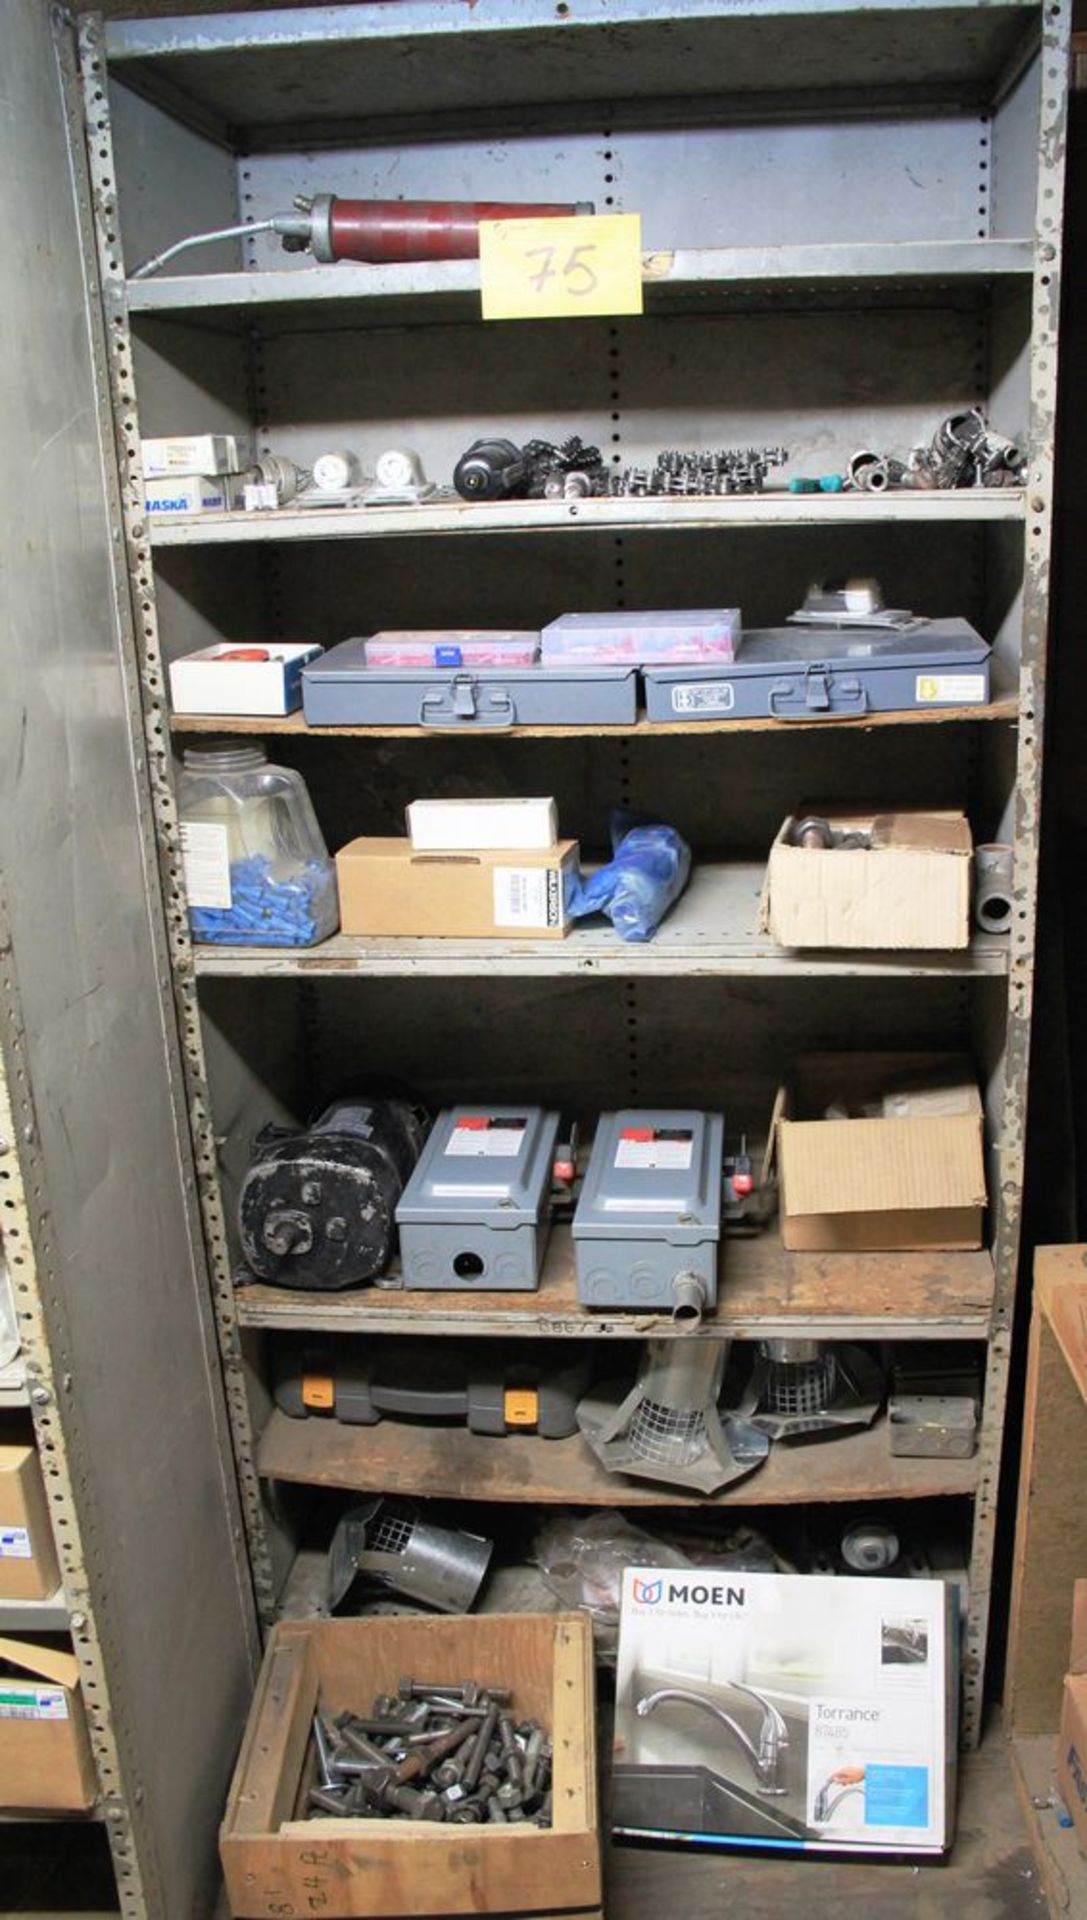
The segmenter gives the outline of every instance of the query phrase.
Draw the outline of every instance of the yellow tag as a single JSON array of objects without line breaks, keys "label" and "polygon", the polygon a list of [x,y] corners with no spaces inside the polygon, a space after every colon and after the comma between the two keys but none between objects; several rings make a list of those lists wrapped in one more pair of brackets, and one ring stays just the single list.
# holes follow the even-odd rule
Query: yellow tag
[{"label": "yellow tag", "polygon": [[485,320],[530,319],[642,313],[643,303],[640,215],[595,215],[481,222],[479,227],[482,315]]},{"label": "yellow tag", "polygon": [[305,1407],[316,1410],[330,1410],[334,1408],[335,1398],[334,1379],[329,1376],[305,1374],[302,1381],[302,1400]]},{"label": "yellow tag", "polygon": [[504,1405],[505,1421],[508,1426],[534,1426],[538,1423],[539,1399],[537,1389],[506,1389],[504,1393]]}]

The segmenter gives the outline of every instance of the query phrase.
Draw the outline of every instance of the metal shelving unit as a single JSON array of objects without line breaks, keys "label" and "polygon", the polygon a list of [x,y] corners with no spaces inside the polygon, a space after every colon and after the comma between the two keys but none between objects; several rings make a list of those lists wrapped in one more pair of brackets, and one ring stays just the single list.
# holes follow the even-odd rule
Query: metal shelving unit
[{"label": "metal shelving unit", "polygon": [[[256,1126],[313,1107],[332,1075],[394,1072],[446,1100],[468,1085],[599,1107],[612,1097],[725,1103],[755,1127],[791,1054],[809,1044],[968,1046],[979,1064],[989,1133],[991,1236],[985,1253],[830,1261],[784,1255],[775,1239],[727,1252],[720,1314],[699,1337],[787,1332],[988,1342],[982,1449],[971,1463],[891,1460],[881,1430],[774,1460],[730,1497],[745,1504],[944,1495],[973,1506],[971,1597],[964,1660],[965,1737],[978,1734],[1018,1253],[1032,974],[1069,0],[909,0],[875,11],[862,0],[593,0],[559,15],[546,0],[406,1],[82,25],[82,89],[145,761],[138,782],[143,821],[157,833],[166,938],[162,976],[174,994],[189,1131],[251,1568],[262,1613],[275,1615],[295,1545],[274,1482],[629,1504],[655,1497],[605,1481],[573,1446],[359,1433],[272,1413],[262,1349],[278,1331],[638,1338],[651,1327],[579,1314],[560,1235],[539,1296],[525,1302],[372,1293],[332,1300],[237,1284],[232,1201]],[[454,790],[556,791],[565,828],[588,838],[614,797],[672,809],[700,855],[691,892],[652,946],[633,955],[596,930],[551,945],[336,939],[307,954],[193,949],[188,934],[169,749],[208,728],[167,714],[167,662],[209,639],[309,635],[326,641],[385,625],[533,624],[571,606],[735,599],[749,625],[776,622],[818,568],[879,573],[893,602],[967,614],[993,642],[997,687],[989,707],[837,725],[518,730],[498,739],[233,722],[215,731],[259,732],[305,774],[330,840],[391,829],[416,784],[451,780]],[[527,503],[235,514],[158,524],[143,515],[140,432],[243,431],[302,462],[331,445],[417,445],[437,479],[482,427],[598,440],[617,464],[663,444],[781,441],[808,473],[841,463],[858,445],[903,448],[973,400],[1032,449],[1025,487],[989,492]],[[180,233],[264,216],[300,191],[432,194],[438,142],[446,192],[530,188],[644,214],[645,319],[482,328],[474,264],[368,269],[287,263],[263,235],[200,256],[200,270],[158,280],[125,276]],[[1015,929],[1004,943],[976,938],[963,956],[785,956],[754,931],[759,862],[783,813],[801,796],[872,794],[969,807],[978,840],[1015,835]]]},{"label": "metal shelving unit", "polygon": [[0,1629],[71,1634],[99,1794],[87,1820],[106,1829],[124,1920],[167,1920],[213,1910],[217,1877],[216,1825],[260,1652],[196,1211],[152,824],[139,796],[145,768],[134,725],[139,706],[117,479],[109,448],[106,350],[91,240],[91,198],[71,20],[63,11],[17,0],[4,13],[5,60],[20,80],[0,127],[0,163],[20,184],[23,214],[4,257],[2,301],[8,347],[0,374],[6,457],[0,487],[5,583],[4,699],[0,725],[0,1222],[22,1343],[24,1377],[60,1563],[64,1594],[40,1606],[0,1606]]}]

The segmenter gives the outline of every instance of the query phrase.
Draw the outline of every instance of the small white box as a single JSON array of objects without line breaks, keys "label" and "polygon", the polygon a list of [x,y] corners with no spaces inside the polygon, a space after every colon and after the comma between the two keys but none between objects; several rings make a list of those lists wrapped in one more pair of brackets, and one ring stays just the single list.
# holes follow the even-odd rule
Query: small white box
[{"label": "small white box", "polygon": [[226,511],[228,503],[227,488],[223,476],[187,475],[145,481],[145,510],[150,517],[179,517]]},{"label": "small white box", "polygon": [[141,444],[142,471],[145,479],[182,476],[223,474],[241,471],[250,462],[244,439],[228,434],[205,434],[201,435],[142,439]]},{"label": "small white box", "polygon": [[413,801],[407,808],[407,824],[413,852],[521,850],[526,851],[547,851],[557,844],[557,808],[553,797],[518,798],[494,799],[429,799]]},{"label": "small white box", "polygon": [[169,665],[171,703],[176,714],[284,716],[301,705],[301,679],[304,666],[319,656],[324,649],[314,643],[268,644],[220,643],[182,657]]}]

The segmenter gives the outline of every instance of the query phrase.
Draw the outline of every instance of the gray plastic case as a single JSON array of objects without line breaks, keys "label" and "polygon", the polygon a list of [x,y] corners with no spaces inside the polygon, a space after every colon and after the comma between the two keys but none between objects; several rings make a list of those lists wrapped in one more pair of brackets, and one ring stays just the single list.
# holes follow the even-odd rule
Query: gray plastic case
[{"label": "gray plastic case", "polygon": [[634,724],[638,702],[637,669],[634,665],[555,668],[379,668],[365,665],[364,639],[350,639],[329,650],[320,660],[318,672],[303,674],[303,709],[306,722],[316,725],[397,725],[442,730],[504,729],[522,725]]},{"label": "gray plastic case", "polygon": [[990,689],[990,647],[966,620],[956,618],[930,621],[903,633],[877,629],[792,626],[751,630],[743,635],[735,662],[705,667],[657,667],[643,671],[648,720],[777,718],[783,721],[858,717],[870,713],[986,704]]},{"label": "gray plastic case", "polygon": [[483,1105],[445,1110],[439,1115],[396,1210],[405,1287],[421,1289],[535,1291],[550,1228],[550,1189],[559,1115],[536,1107]]},{"label": "gray plastic case", "polygon": [[715,1305],[722,1202],[724,1120],[720,1114],[689,1110],[626,1110],[601,1116],[573,1223],[579,1302],[589,1308],[672,1309],[675,1304],[674,1280],[681,1274],[694,1274],[702,1281],[707,1305]]}]

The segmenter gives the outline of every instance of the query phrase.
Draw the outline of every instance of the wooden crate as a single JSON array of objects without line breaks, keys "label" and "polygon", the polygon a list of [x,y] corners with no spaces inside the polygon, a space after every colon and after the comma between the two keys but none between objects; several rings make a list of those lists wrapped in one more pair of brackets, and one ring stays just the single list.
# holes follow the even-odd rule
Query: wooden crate
[{"label": "wooden crate", "polygon": [[[272,1629],[220,1832],[220,1849],[231,1910],[238,1920],[320,1915],[326,1920],[466,1914],[569,1914],[583,1920],[601,1907],[601,1875],[595,1768],[595,1696],[591,1626],[582,1615],[572,1614],[284,1622]],[[554,1748],[553,1825],[448,1826],[422,1821],[373,1822],[301,1817],[313,1775],[310,1735],[314,1712],[368,1711],[377,1692],[394,1692],[404,1674],[437,1681],[469,1680],[512,1687],[517,1717],[536,1718],[550,1731]]]}]

